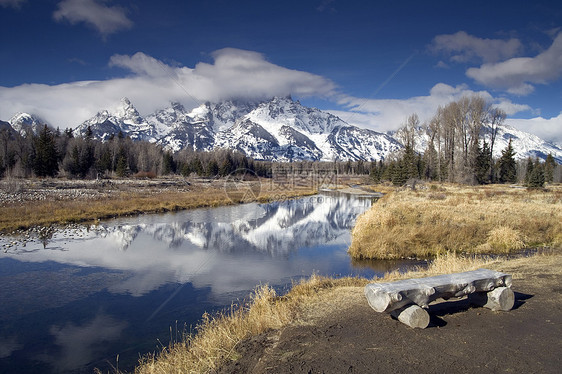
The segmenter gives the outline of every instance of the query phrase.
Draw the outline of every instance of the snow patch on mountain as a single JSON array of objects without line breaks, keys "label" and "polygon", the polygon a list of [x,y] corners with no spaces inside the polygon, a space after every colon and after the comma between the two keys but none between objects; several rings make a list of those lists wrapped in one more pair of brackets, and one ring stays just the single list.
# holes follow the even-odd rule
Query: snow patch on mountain
[{"label": "snow patch on mountain", "polygon": [[105,110],[98,112],[95,116],[79,125],[76,129],[77,133],[83,136],[88,132],[88,127],[92,132],[94,137],[103,141],[106,141],[120,132],[134,140],[140,140],[154,143],[168,130],[160,126],[158,127],[150,123],[142,117],[126,96],[114,110]]},{"label": "snow patch on mountain", "polygon": [[28,132],[29,133],[36,135],[43,129],[45,125],[49,126],[45,121],[38,117],[38,116],[26,113],[18,112],[11,118],[8,122],[13,129],[22,136],[27,136]]},{"label": "snow patch on mountain", "polygon": [[[317,161],[344,161],[351,160],[380,161],[402,148],[396,132],[382,133],[350,125],[332,114],[304,106],[288,97],[276,97],[270,100],[261,102],[250,102],[231,100],[215,103],[205,103],[189,111],[178,103],[173,103],[168,107],[143,117],[126,97],[113,109],[101,111],[78,126],[74,132],[83,136],[90,129],[94,138],[105,141],[120,133],[134,140],[141,140],[159,144],[165,149],[175,152],[188,148],[198,151],[208,151],[218,148],[235,149],[255,159],[278,161],[308,160]],[[562,164],[562,148],[505,124],[499,127],[493,151],[497,159],[511,138],[517,160],[533,157],[544,159],[550,153]],[[30,132],[37,134],[46,123],[39,118],[28,113],[18,113],[8,122],[13,129],[24,136]],[[421,126],[416,132],[415,151],[423,153],[427,148],[430,139]],[[489,143],[490,128],[484,125],[482,130]]]}]

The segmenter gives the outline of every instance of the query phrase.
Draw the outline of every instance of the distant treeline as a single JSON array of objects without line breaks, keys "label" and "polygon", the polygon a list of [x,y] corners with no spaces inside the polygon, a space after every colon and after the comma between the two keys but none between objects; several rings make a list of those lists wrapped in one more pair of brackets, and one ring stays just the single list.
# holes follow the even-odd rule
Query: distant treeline
[{"label": "distant treeline", "polygon": [[[546,182],[562,182],[562,169],[550,153],[543,163],[537,158],[516,162],[515,157],[516,153],[510,141],[506,148],[501,151],[501,156],[498,160],[493,157],[498,130],[506,118],[506,114],[500,109],[494,107],[481,96],[466,96],[443,107],[439,107],[436,113],[429,122],[421,125],[417,114],[412,114],[397,134],[404,147],[401,151],[389,160],[370,169],[373,179],[380,181],[390,180],[396,185],[401,185],[410,179],[418,179],[453,182],[468,184],[509,183],[523,183],[531,187],[541,187]],[[427,143],[423,152],[419,153],[414,150],[421,148],[415,143],[421,139],[420,134],[426,135]]]},{"label": "distant treeline", "polygon": [[82,137],[74,136],[72,129],[54,131],[46,126],[37,134],[30,132],[24,135],[5,129],[0,129],[0,177],[28,178],[33,177],[61,177],[87,179],[110,177],[138,177],[149,178],[167,175],[174,175],[209,177],[224,177],[234,173],[250,173],[260,177],[270,177],[275,173],[293,173],[306,174],[315,171],[344,174],[370,174],[371,163],[362,161],[354,162],[322,162],[302,161],[285,164],[252,159],[239,152],[227,149],[219,149],[208,152],[197,152],[188,148],[176,153],[172,153],[153,143],[142,141],[134,141],[120,133],[114,135],[106,142],[93,139],[90,132]]},{"label": "distant treeline", "polygon": [[[301,161],[282,163],[254,160],[239,152],[221,148],[210,152],[197,152],[188,148],[176,153],[167,151],[157,144],[132,140],[121,133],[116,134],[105,142],[93,139],[90,132],[78,138],[70,129],[53,131],[46,126],[37,134],[31,132],[22,135],[6,128],[0,129],[0,177],[28,178],[33,177],[61,177],[87,179],[111,177],[138,177],[149,178],[167,175],[222,177],[235,173],[252,173],[260,177],[270,177],[277,173],[305,176],[315,172],[323,175],[336,174],[369,175],[372,180],[378,182],[389,181],[396,185],[402,185],[412,179],[455,182],[473,184],[521,182],[534,187],[541,186],[546,182],[562,183],[562,166],[557,165],[552,155],[548,156],[545,163],[533,158],[516,163],[514,150],[510,142],[498,160],[492,157],[495,133],[505,117],[504,113],[491,107],[478,97],[465,98],[441,108],[429,124],[420,125],[417,115],[412,115],[398,133],[405,148],[383,161],[376,162],[360,161],[337,161],[331,162]],[[424,153],[417,153],[416,140],[421,130],[430,136]],[[489,143],[480,135],[483,123],[491,123],[492,134],[488,135]]]}]

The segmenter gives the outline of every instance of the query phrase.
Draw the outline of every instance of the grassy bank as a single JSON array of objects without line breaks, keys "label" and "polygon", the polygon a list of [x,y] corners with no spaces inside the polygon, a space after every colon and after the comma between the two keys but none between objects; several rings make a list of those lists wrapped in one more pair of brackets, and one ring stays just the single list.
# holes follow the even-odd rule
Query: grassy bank
[{"label": "grassy bank", "polygon": [[448,185],[432,185],[427,188],[415,190],[398,190],[384,196],[368,211],[359,217],[352,233],[352,243],[349,249],[350,256],[359,259],[391,259],[413,257],[430,257],[447,251],[473,253],[506,253],[527,248],[547,246],[562,247],[562,186],[552,186],[545,190],[529,190],[500,185],[471,187]]},{"label": "grassy bank", "polygon": [[[0,207],[0,232],[4,233],[19,229],[25,229],[35,226],[48,226],[54,224],[80,223],[145,213],[159,213],[205,207],[213,207],[253,201],[264,202],[288,198],[316,194],[316,190],[305,186],[288,189],[272,182],[266,183],[247,181],[240,184],[226,183],[223,179],[214,181],[193,181],[189,184],[175,181],[173,185],[168,182],[143,185],[142,182],[130,183],[111,183],[100,186],[81,186],[77,188],[72,184],[63,188],[59,182],[56,186],[44,186],[45,183],[38,183],[38,186],[23,187],[27,195],[30,189],[37,197],[26,200],[5,202]],[[69,195],[69,191],[73,191],[75,195]],[[76,194],[80,197],[73,198]]]},{"label": "grassy bank", "polygon": [[[309,323],[316,318],[322,318],[324,307],[332,297],[344,298],[352,291],[361,290],[370,280],[357,278],[347,278],[337,279],[315,276],[296,285],[284,296],[278,297],[270,287],[259,287],[248,305],[233,308],[227,313],[211,317],[206,315],[197,329],[197,334],[189,336],[182,341],[164,349],[156,355],[145,357],[134,371],[139,374],[174,373],[205,373],[212,372],[229,360],[236,360],[239,356],[235,349],[241,341],[271,329],[280,329],[290,324]],[[537,255],[532,257],[512,260],[477,259],[454,254],[439,255],[426,270],[419,269],[406,273],[391,272],[376,281],[388,281],[472,270],[485,266],[492,269],[501,270],[513,263],[520,264],[541,262],[550,266],[559,266],[562,255],[558,252],[551,255]],[[341,294],[340,289],[346,291]]]}]

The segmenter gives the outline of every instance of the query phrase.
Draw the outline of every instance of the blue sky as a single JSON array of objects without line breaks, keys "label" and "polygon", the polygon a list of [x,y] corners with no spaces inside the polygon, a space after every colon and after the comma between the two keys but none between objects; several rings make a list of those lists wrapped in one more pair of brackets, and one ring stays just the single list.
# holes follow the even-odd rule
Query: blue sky
[{"label": "blue sky", "polygon": [[291,95],[305,104],[335,113],[350,123],[380,131],[395,129],[413,112],[428,120],[438,107],[467,94],[478,93],[508,112],[508,123],[547,139],[562,143],[562,5],[555,1],[485,1],[455,2],[320,0],[283,1],[59,0],[0,0],[0,119],[7,120],[18,110],[38,114],[56,127],[74,127],[100,110],[115,106],[121,97],[128,96],[143,115],[174,101],[193,107],[203,102],[232,98],[259,99],[276,95]]}]

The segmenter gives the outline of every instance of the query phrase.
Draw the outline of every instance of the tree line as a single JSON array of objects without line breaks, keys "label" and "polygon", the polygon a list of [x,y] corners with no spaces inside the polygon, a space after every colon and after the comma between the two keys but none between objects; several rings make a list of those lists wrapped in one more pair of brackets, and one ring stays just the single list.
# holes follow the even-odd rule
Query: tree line
[{"label": "tree line", "polygon": [[[562,182],[562,170],[550,153],[546,158],[546,162],[542,162],[537,158],[516,162],[515,157],[516,153],[510,141],[497,160],[493,156],[499,127],[504,123],[506,116],[504,111],[493,106],[479,95],[463,97],[444,106],[440,106],[434,116],[426,124],[420,124],[419,117],[413,113],[397,133],[398,138],[405,147],[391,158],[371,169],[371,177],[377,181],[391,181],[396,185],[401,185],[411,178],[418,179],[453,182],[467,184],[508,183],[521,182],[531,187],[540,187],[546,182]],[[426,142],[423,151],[419,151],[420,146],[415,142],[425,138]]]},{"label": "tree line", "polygon": [[[516,162],[514,150],[510,141],[497,160],[493,156],[499,126],[503,124],[506,116],[502,110],[495,108],[479,96],[465,97],[438,108],[437,112],[427,123],[421,124],[417,114],[412,114],[397,133],[397,137],[404,146],[402,150],[381,161],[375,162],[361,161],[336,161],[332,162],[296,161],[286,164],[255,160],[233,150],[219,149],[209,152],[198,152],[189,147],[176,153],[169,152],[157,144],[141,141],[133,141],[120,132],[104,142],[94,139],[89,128],[84,136],[74,136],[72,129],[53,130],[45,125],[37,134],[30,131],[23,135],[4,127],[0,128],[0,177],[52,177],[59,176],[71,178],[129,177],[153,177],[169,175],[212,177],[223,177],[237,172],[244,173],[249,172],[261,177],[270,177],[281,169],[303,175],[312,171],[337,174],[369,175],[372,180],[378,182],[389,181],[396,185],[402,185],[411,179],[452,182],[470,184],[503,183],[523,183],[529,186],[541,186],[545,183],[562,182],[562,167],[556,163],[552,155],[548,155],[545,162],[540,162],[538,158]],[[425,145],[417,144],[421,139],[425,139]]]},{"label": "tree line", "polygon": [[267,178],[277,175],[293,174],[306,175],[312,172],[343,174],[368,175],[371,169],[371,163],[363,161],[329,162],[305,161],[296,161],[289,163],[279,163],[252,159],[239,152],[227,149],[219,149],[208,152],[196,151],[189,147],[175,153],[167,151],[157,144],[144,141],[134,141],[120,133],[114,135],[104,142],[94,139],[90,130],[83,136],[74,136],[72,129],[61,131],[44,126],[38,134],[29,131],[23,135],[4,128],[0,129],[0,177],[28,178],[33,177],[61,177],[85,179],[112,177],[138,177],[149,178],[168,175],[174,175],[208,177],[223,177],[236,173],[248,173]]},{"label": "tree line", "polygon": [[210,152],[196,152],[189,148],[174,154],[155,144],[143,141],[134,141],[120,133],[114,135],[108,141],[104,142],[92,138],[91,130],[82,137],[75,137],[72,130],[68,129],[63,132],[44,126],[38,134],[30,132],[22,135],[4,128],[0,131],[0,176],[6,176],[23,178],[36,177],[54,177],[59,176],[71,178],[90,179],[104,177],[154,177],[175,174],[188,176],[193,174],[206,177],[226,176],[238,170],[249,170],[262,177],[267,176],[271,169],[270,163],[253,160],[238,152],[222,149]]}]

